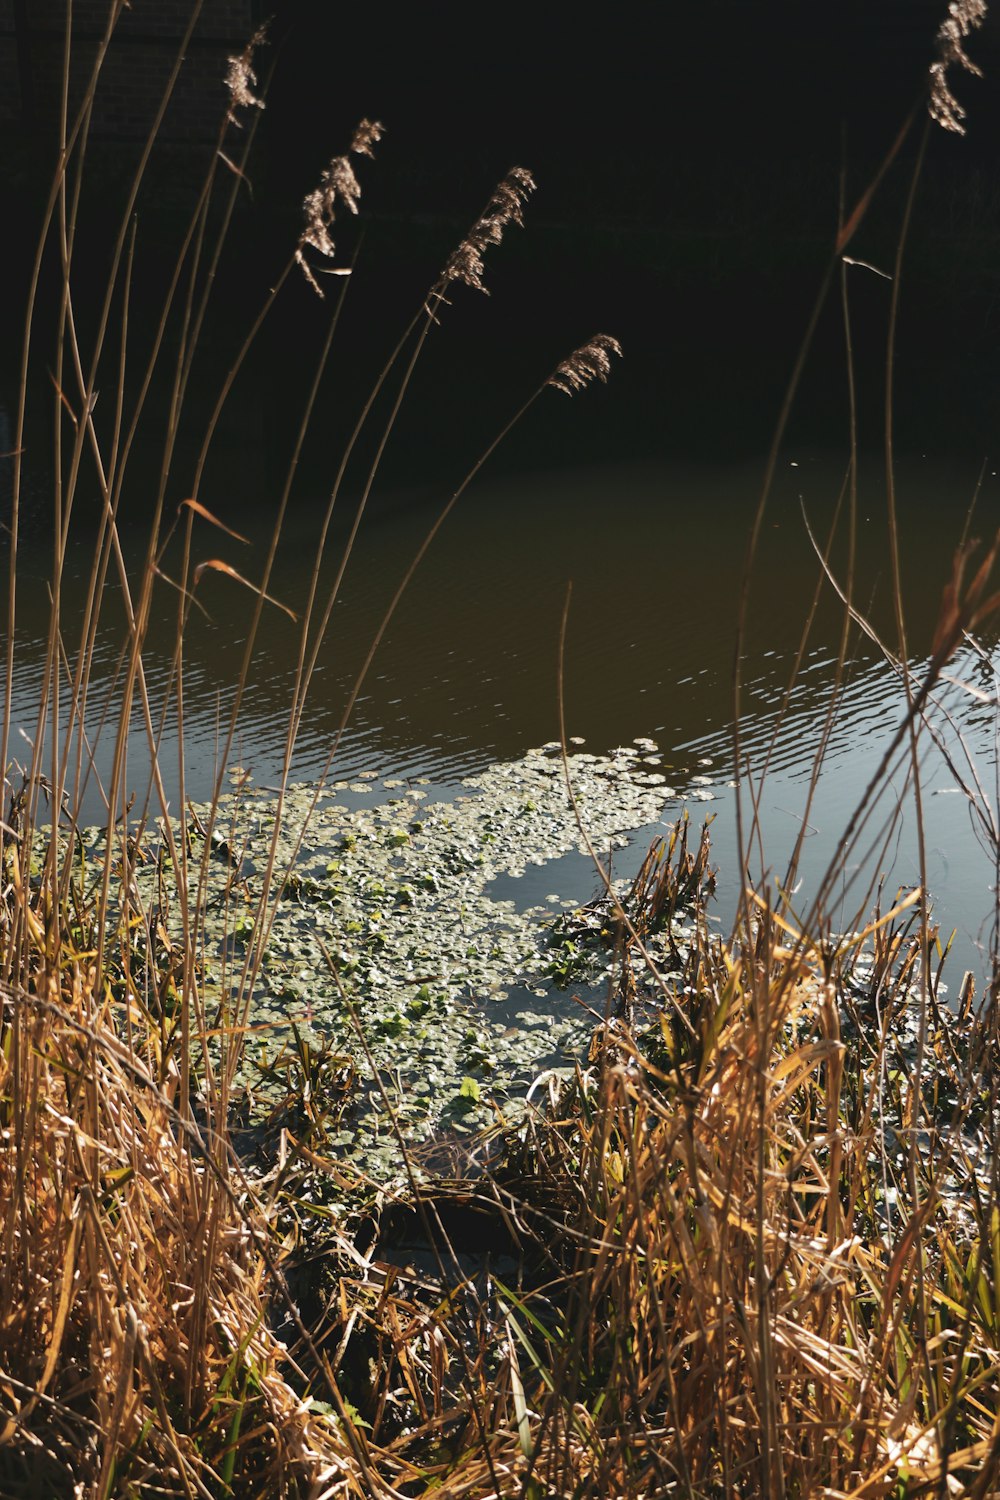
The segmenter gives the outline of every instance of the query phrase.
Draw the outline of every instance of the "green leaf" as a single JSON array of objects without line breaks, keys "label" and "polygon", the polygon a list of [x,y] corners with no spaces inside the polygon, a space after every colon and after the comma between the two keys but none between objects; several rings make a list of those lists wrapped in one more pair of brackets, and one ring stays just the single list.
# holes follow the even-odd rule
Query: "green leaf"
[{"label": "green leaf", "polygon": [[343,1401],[344,1410],[348,1418],[354,1427],[359,1428],[365,1428],[371,1431],[371,1424],[363,1419],[357,1408],[350,1402],[345,1399]]},{"label": "green leaf", "polygon": [[508,1354],[511,1389],[517,1424],[519,1445],[524,1456],[530,1462],[533,1456],[534,1448],[531,1436],[530,1421],[518,1364],[513,1335],[508,1326]]}]

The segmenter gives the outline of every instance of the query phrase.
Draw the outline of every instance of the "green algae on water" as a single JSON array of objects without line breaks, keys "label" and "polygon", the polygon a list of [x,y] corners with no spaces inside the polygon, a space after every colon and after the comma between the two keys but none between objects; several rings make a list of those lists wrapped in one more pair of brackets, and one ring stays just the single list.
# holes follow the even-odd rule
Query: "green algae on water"
[{"label": "green algae on water", "polygon": [[[556,891],[540,905],[522,907],[491,889],[501,876],[512,879],[588,848],[567,790],[560,746],[550,744],[465,778],[462,795],[434,802],[420,786],[390,777],[377,789],[373,776],[323,789],[295,784],[284,793],[275,867],[284,877],[248,1008],[249,1035],[240,1082],[266,1101],[266,1078],[297,1046],[353,1059],[360,1085],[355,1108],[338,1136],[338,1156],[355,1159],[375,1176],[378,1160],[396,1150],[383,1092],[407,1137],[415,1141],[445,1129],[461,1135],[516,1113],[530,1082],[544,1069],[572,1071],[603,1012],[614,958],[601,944],[566,944],[558,920],[568,901]],[[213,881],[204,909],[205,952],[219,1007],[229,1004],[256,934],[261,875],[267,864],[278,805],[276,794],[245,781],[218,800],[215,815]],[[682,812],[664,775],[647,762],[656,745],[647,739],[602,757],[578,751],[568,760],[575,802],[590,841],[603,856],[628,844],[635,832]],[[207,827],[212,810],[193,806],[192,825]],[[365,792],[363,806],[344,800]]]}]

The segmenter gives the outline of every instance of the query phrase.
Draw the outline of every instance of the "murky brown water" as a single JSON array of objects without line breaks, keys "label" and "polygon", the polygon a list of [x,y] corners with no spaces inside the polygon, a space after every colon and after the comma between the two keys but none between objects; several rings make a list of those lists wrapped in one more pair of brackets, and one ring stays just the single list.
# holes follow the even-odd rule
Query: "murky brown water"
[{"label": "murky brown water", "polygon": [[[446,793],[465,773],[558,737],[557,646],[567,584],[573,585],[566,654],[566,730],[599,751],[643,735],[656,739],[677,790],[697,793],[692,812],[713,812],[721,914],[728,921],[738,887],[732,791],[732,671],[735,623],[745,547],[760,476],[758,464],[735,468],[614,468],[485,479],[467,496],[435,542],[393,622],[363,690],[332,774],[426,775]],[[763,764],[816,581],[817,567],[801,518],[800,495],[818,535],[825,532],[844,476],[841,457],[801,453],[785,456],[763,531],[744,666],[743,749],[753,768]],[[297,778],[313,778],[323,770],[351,683],[387,602],[435,513],[435,498],[402,493],[379,498],[366,520],[320,660],[294,763]],[[899,720],[903,701],[899,679],[855,629],[847,678],[804,840],[798,900],[805,909]],[[801,824],[804,795],[830,694],[843,611],[827,587],[775,747],[761,804],[763,864],[780,873]],[[927,650],[946,572],[977,477],[977,463],[947,463],[930,455],[900,461],[898,476],[911,652],[916,665]],[[960,929],[953,985],[990,935],[994,875],[952,771],[924,733],[928,875],[942,927]],[[211,615],[192,625],[185,666],[185,760],[189,796],[208,794],[250,615],[250,597],[228,579],[205,577],[198,593]],[[280,767],[297,645],[296,627],[278,611],[269,609],[234,757],[266,784]],[[953,664],[953,677],[971,682],[981,696],[947,683],[941,731],[953,753],[970,758],[996,806],[996,689],[991,666],[969,651]],[[38,535],[27,538],[21,554],[15,725],[31,735],[46,621],[47,549]],[[862,467],[858,598],[891,640],[885,514],[879,459]],[[918,878],[914,820],[910,812],[882,849],[874,821],[864,843],[876,852],[850,854],[847,875],[857,877],[833,923],[852,912],[870,878],[884,870],[892,888]],[[297,501],[282,541],[270,592],[294,609],[302,606],[323,501]],[[251,535],[251,550],[201,528],[195,556],[221,556],[252,577],[260,572],[269,523],[264,502],[242,491],[218,507],[226,520]],[[163,693],[172,652],[176,596],[164,588],[146,661],[153,697]],[[110,590],[91,698],[95,731],[103,689],[113,676],[122,638],[120,602]],[[64,589],[64,630],[70,651],[88,557],[84,548],[74,552]],[[991,535],[1000,510],[1000,479],[987,472],[973,531]],[[169,718],[160,759],[170,796],[177,796],[178,743]],[[594,880],[580,860],[559,871],[568,894],[590,895]],[[142,799],[147,771],[139,736],[129,772]],[[84,817],[103,819],[94,778],[85,797]],[[111,745],[97,743],[96,767],[105,772]],[[903,793],[906,770],[896,768],[892,784]],[[332,576],[342,537],[340,531],[326,574]],[[141,538],[126,536],[126,545],[138,556]],[[537,877],[551,890],[552,870]]]}]

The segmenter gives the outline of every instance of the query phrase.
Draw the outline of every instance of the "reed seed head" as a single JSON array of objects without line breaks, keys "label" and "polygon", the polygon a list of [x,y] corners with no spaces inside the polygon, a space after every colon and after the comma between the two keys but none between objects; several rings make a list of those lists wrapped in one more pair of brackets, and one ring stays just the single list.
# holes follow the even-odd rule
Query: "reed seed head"
[{"label": "reed seed head", "polygon": [[605,334],[597,334],[586,344],[580,347],[559,364],[546,383],[571,396],[588,385],[594,378],[606,383],[611,367],[611,355],[621,357],[622,350],[618,340]]},{"label": "reed seed head", "polygon": [[947,14],[938,31],[936,39],[937,55],[929,70],[930,86],[928,106],[931,117],[945,129],[960,134],[965,134],[964,118],[966,113],[949,86],[948,70],[955,65],[976,77],[982,77],[981,69],[970,59],[964,48],[965,39],[983,24],[987,10],[986,0],[950,0]]},{"label": "reed seed head", "polygon": [[245,108],[264,109],[264,101],[254,93],[258,80],[253,64],[256,50],[267,43],[267,25],[259,28],[252,36],[241,54],[228,58],[225,84],[230,96],[230,103],[226,118],[239,128],[241,124],[236,111]]},{"label": "reed seed head", "polygon": [[484,282],[484,255],[488,248],[501,242],[504,230],[511,224],[523,227],[523,208],[536,185],[530,173],[525,168],[513,167],[496,187],[483,213],[474,223],[466,236],[451,254],[432,293],[432,298],[438,303],[444,300],[446,289],[454,283],[460,282],[488,295],[488,289]]},{"label": "reed seed head", "polygon": [[304,254],[308,247],[329,260],[335,255],[335,246],[331,232],[338,204],[357,215],[361,189],[350,158],[351,154],[373,157],[374,147],[384,132],[380,122],[363,119],[356,127],[347,153],[333,158],[323,172],[318,186],[307,195],[303,202],[304,224],[295,257],[308,283],[320,297],[324,295]]},{"label": "reed seed head", "polygon": [[383,133],[383,127],[380,122],[362,119],[357,126],[349,149],[355,154],[373,157],[374,153],[373,147],[380,140]]}]

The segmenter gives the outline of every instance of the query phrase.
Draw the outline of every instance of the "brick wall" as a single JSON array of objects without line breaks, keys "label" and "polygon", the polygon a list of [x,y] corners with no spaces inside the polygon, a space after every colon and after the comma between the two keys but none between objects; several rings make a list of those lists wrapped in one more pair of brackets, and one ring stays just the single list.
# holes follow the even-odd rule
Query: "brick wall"
[{"label": "brick wall", "polygon": [[[133,0],[130,8],[121,13],[103,67],[95,101],[92,130],[95,137],[128,141],[144,137],[168,79],[193,10],[192,0]],[[59,117],[66,0],[0,0],[0,123],[32,125],[43,131]],[[227,102],[223,83],[228,55],[241,50],[255,27],[256,0],[204,0],[162,128],[163,140],[194,143],[214,138]],[[74,0],[71,98],[79,100],[89,78],[109,13],[109,0]]]}]

